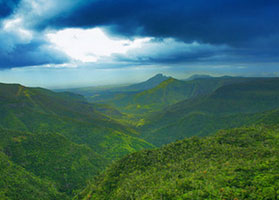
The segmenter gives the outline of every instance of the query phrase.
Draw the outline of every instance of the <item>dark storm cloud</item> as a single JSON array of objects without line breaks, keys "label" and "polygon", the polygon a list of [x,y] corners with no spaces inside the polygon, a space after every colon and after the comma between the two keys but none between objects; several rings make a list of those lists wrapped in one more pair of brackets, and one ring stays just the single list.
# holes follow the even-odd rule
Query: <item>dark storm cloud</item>
[{"label": "dark storm cloud", "polygon": [[172,37],[180,39],[187,42],[197,41],[214,44],[229,44],[233,46],[239,46],[248,42],[252,43],[254,39],[265,37],[269,35],[278,35],[279,31],[279,0],[210,0],[212,1],[204,0],[140,0],[103,0],[93,1],[91,0],[78,5],[73,9],[63,12],[55,18],[39,25],[42,27],[47,26],[56,26],[57,28],[66,27],[90,27],[103,25],[110,26],[110,31],[116,33],[128,36],[133,36],[138,35],[160,37]]},{"label": "dark storm cloud", "polygon": [[32,41],[26,44],[19,44],[15,45],[8,51],[0,51],[0,69],[6,69],[16,67],[21,67],[37,65],[52,64],[59,64],[68,61],[68,58],[63,54],[51,48],[43,41]]},{"label": "dark storm cloud", "polygon": [[[273,0],[58,0],[37,1],[33,0],[0,0],[0,22],[10,18],[15,13],[15,17],[22,20],[21,28],[34,32],[35,36],[45,34],[51,27],[58,30],[71,27],[83,28],[98,27],[102,26],[111,34],[132,38],[139,36],[151,36],[158,40],[158,44],[166,39],[171,38],[182,43],[170,44],[163,46],[147,47],[131,54],[123,55],[113,55],[112,59],[116,62],[151,64],[168,64],[188,62],[222,62],[226,63],[247,62],[278,62],[279,52],[279,0]],[[16,31],[7,30],[2,33],[0,29],[0,69],[25,66],[67,62],[69,58],[50,47],[48,40],[42,36],[40,40],[33,38],[29,41],[22,41],[20,34]],[[195,41],[200,45],[198,48],[188,47]],[[32,7],[35,1],[36,6]]]},{"label": "dark storm cloud", "polygon": [[38,32],[35,30],[30,29],[26,25],[30,23],[32,17],[35,21],[35,19],[39,22],[40,18],[35,16],[34,13],[42,13],[35,9],[35,11],[31,9],[33,1],[29,0],[0,0],[0,69],[7,69],[17,67],[21,67],[37,65],[50,64],[58,64],[69,61],[69,59],[67,56],[52,47],[49,43],[43,32]]},{"label": "dark storm cloud", "polygon": [[122,62],[128,62],[138,64],[145,64],[143,65],[152,64],[169,64],[188,63],[197,61],[201,61],[205,62],[212,59],[217,55],[219,56],[223,56],[232,51],[231,47],[224,45],[218,45],[202,44],[195,42],[187,44],[173,39],[167,38],[169,39],[152,40],[147,43],[142,45],[141,49],[136,49],[128,51],[125,55],[121,54],[118,55],[116,54],[113,55],[115,60]]},{"label": "dark storm cloud", "polygon": [[12,13],[17,6],[19,4],[20,0],[0,0],[0,19],[3,18],[4,18],[10,15],[11,13],[12,15]]}]

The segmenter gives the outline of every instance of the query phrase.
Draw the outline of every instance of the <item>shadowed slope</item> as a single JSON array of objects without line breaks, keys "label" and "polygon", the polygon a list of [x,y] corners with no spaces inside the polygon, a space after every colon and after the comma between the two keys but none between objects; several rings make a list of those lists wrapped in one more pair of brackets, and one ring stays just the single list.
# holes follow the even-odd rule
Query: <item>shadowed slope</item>
[{"label": "shadowed slope", "polygon": [[218,78],[208,78],[186,81],[181,81],[173,78],[169,78],[158,85],[154,88],[139,92],[127,93],[119,92],[114,94],[100,95],[94,98],[93,102],[104,103],[114,106],[123,112],[132,113],[142,114],[148,112],[152,112],[157,111],[164,108],[169,105],[177,103],[180,101],[188,99],[202,95],[206,95],[211,93],[218,88],[224,85],[235,83],[248,81],[253,78],[223,77]]},{"label": "shadowed slope", "polygon": [[167,200],[190,199],[276,199],[279,191],[278,170],[279,157],[278,150],[279,146],[278,128],[254,127],[242,128],[220,131],[217,135],[204,138],[195,138],[187,139],[170,144],[158,149],[139,152],[129,155],[114,164],[110,167],[79,195],[76,199],[106,200],[149,199],[162,199]]},{"label": "shadowed slope", "polygon": [[198,97],[183,101],[169,107],[163,111],[155,114],[147,120],[145,125],[142,130],[144,131],[144,138],[148,141],[154,144],[159,145],[165,144],[175,140],[195,135],[206,135],[223,128],[231,128],[254,123],[262,117],[264,116],[261,112],[279,108],[279,79],[275,78],[268,78],[266,79],[257,79],[246,82],[231,84],[219,88],[210,95]]},{"label": "shadowed slope", "polygon": [[57,93],[47,90],[39,88],[28,88],[20,85],[0,84],[0,125],[1,127],[38,133],[50,132],[55,133],[57,132],[69,138],[70,140],[79,144],[86,144],[96,152],[100,153],[110,159],[114,159],[120,157],[125,154],[149,147],[153,146],[142,140],[137,138],[138,133],[134,130],[128,127],[118,123],[109,117],[102,114],[98,111],[98,105],[87,103],[81,96],[68,93]]}]

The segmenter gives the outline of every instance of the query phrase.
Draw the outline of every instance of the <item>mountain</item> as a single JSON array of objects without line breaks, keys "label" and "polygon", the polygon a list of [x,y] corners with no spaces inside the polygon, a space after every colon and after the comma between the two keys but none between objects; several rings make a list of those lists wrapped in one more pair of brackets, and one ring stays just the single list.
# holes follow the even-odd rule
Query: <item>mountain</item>
[{"label": "mountain", "polygon": [[[200,199],[219,199],[220,195],[226,199],[243,198],[253,199],[259,195],[271,196],[277,189],[270,189],[270,183],[277,180],[269,170],[262,175],[260,171],[265,164],[276,174],[276,166],[271,162],[278,163],[273,151],[277,148],[277,126],[279,122],[279,78],[271,78],[217,77],[219,78],[206,78],[184,81],[168,78],[153,88],[138,92],[115,93],[115,99],[101,97],[98,103],[90,103],[81,95],[68,92],[54,92],[41,88],[31,88],[16,84],[0,84],[0,199],[36,199],[35,196],[41,199],[70,199],[77,194],[76,199]],[[193,136],[205,136],[214,134],[220,129],[239,127],[244,125],[252,127],[222,131],[214,136],[200,138],[184,139]],[[249,168],[238,170],[241,166],[249,166]],[[241,178],[246,172],[250,177]],[[133,115],[137,116],[139,121],[134,121]],[[260,183],[270,179],[264,186]],[[83,188],[90,182],[89,186],[80,193]],[[184,140],[163,146],[180,139]],[[102,174],[97,175],[111,164]],[[206,178],[207,172],[213,172]],[[242,183],[248,187],[239,187]],[[249,194],[243,190],[253,191]],[[263,187],[269,187],[264,190],[259,190]],[[161,147],[154,150],[155,146]],[[255,155],[253,160],[251,154]],[[260,168],[250,168],[255,166]]]},{"label": "mountain", "polygon": [[248,81],[225,85],[217,89],[209,95],[201,96],[182,101],[169,107],[162,111],[154,114],[146,120],[144,126],[142,129],[144,139],[158,146],[180,139],[196,135],[204,136],[223,128],[231,128],[254,123],[264,116],[262,113],[263,112],[279,108],[279,78],[259,78],[257,79],[251,79]]},{"label": "mountain", "polygon": [[14,165],[19,166],[36,177],[43,180],[46,179],[55,185],[55,189],[60,193],[68,198],[72,197],[76,192],[80,190],[85,183],[105,168],[105,166],[113,160],[118,159],[127,154],[147,148],[153,148],[153,145],[139,138],[139,133],[132,128],[119,123],[101,112],[108,113],[115,116],[121,114],[114,109],[106,106],[88,103],[81,95],[66,93],[57,93],[41,88],[30,88],[15,84],[0,84],[0,147]]},{"label": "mountain", "polygon": [[82,95],[92,102],[95,102],[94,98],[100,96],[112,96],[119,93],[130,93],[142,91],[155,87],[162,82],[170,78],[162,74],[158,74],[154,76],[145,81],[138,83],[129,85],[121,86],[117,86],[105,87],[106,86],[95,87],[76,88],[70,89],[63,89],[55,90],[60,92],[63,91],[69,92]]},{"label": "mountain", "polygon": [[96,108],[98,105],[88,103],[79,99],[75,96],[71,97],[62,93],[56,93],[40,88],[29,88],[19,85],[0,84],[0,127],[17,130],[28,131],[38,133],[50,132],[55,133],[59,133],[77,144],[86,144],[96,152],[105,156],[110,159],[118,158],[125,154],[147,147],[153,146],[138,138],[138,133],[133,129],[119,123],[107,116],[99,112]]},{"label": "mountain", "polygon": [[248,127],[219,131],[216,135],[208,137],[202,138],[195,137],[175,142],[154,150],[147,150],[131,154],[125,157],[112,165],[105,171],[91,184],[80,194],[75,197],[75,199],[92,200],[112,200],[116,199],[120,200],[133,199],[169,199],[167,200],[187,199],[276,199],[278,195],[279,185],[279,157],[278,150],[279,146],[278,127],[251,126],[253,127]]},{"label": "mountain", "polygon": [[263,111],[276,108],[278,106],[279,92],[279,78],[261,78],[257,79],[252,79],[248,81],[229,84],[223,86],[218,88],[212,93],[210,95],[186,100],[172,106],[171,109],[178,111],[184,110],[181,114],[185,111],[189,112],[193,110],[205,111],[209,113],[221,113],[219,112],[228,113],[251,112],[251,113],[256,112]]},{"label": "mountain", "polygon": [[198,96],[209,94],[216,90],[218,88],[224,85],[228,85],[234,83],[249,81],[252,78],[224,77],[218,78],[210,78],[198,79],[190,81],[183,81],[172,78],[169,78],[153,88],[139,92],[119,93],[104,95],[100,95],[95,97],[91,100],[95,102],[100,103],[108,104],[115,107],[121,111],[126,113],[133,114],[138,113],[136,114],[148,113],[160,110],[172,104],[178,103],[180,101]]},{"label": "mountain", "polygon": [[161,83],[169,78],[171,78],[162,74],[158,74],[145,81],[140,83],[134,84],[131,85],[126,87],[125,90],[130,91],[141,91],[150,89],[155,87]]}]

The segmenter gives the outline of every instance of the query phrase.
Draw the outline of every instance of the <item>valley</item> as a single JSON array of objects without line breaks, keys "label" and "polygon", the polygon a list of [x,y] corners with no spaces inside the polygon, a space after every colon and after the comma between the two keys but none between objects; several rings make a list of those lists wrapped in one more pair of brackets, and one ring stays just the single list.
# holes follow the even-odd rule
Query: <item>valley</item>
[{"label": "valley", "polygon": [[[275,179],[277,157],[279,110],[279,78],[259,78],[194,76],[187,80],[179,80],[159,74],[144,82],[118,88],[82,88],[60,90],[55,92],[41,88],[31,88],[16,84],[0,84],[0,151],[2,168],[0,174],[2,180],[0,197],[8,199],[36,199],[28,194],[29,190],[41,191],[42,199],[147,199],[145,198],[158,199],[240,198],[254,199],[257,195],[266,195],[257,185],[256,176],[268,176],[271,180]],[[261,174],[261,166],[269,162],[267,174]],[[249,179],[244,179],[243,170],[249,171]],[[235,180],[230,178],[230,173],[242,178]],[[238,190],[235,186],[241,183],[246,186]],[[257,159],[253,161],[251,155],[255,150]],[[16,174],[10,177],[4,176],[7,172]],[[239,160],[236,156],[240,152],[244,152]],[[223,177],[217,176],[217,170]],[[248,195],[247,190],[254,191]],[[34,186],[35,181],[41,183]],[[266,185],[272,185],[270,181]],[[14,188],[14,184],[19,186]],[[246,168],[242,169],[243,164]]]}]

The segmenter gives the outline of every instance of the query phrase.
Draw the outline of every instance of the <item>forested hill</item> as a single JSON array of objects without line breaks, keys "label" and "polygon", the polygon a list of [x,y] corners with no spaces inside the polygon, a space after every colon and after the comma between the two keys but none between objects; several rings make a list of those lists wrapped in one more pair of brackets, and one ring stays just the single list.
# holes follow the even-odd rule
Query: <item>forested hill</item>
[{"label": "forested hill", "polygon": [[109,200],[123,200],[156,199],[170,200],[185,199],[262,199],[277,199],[279,194],[279,129],[276,127],[252,126],[253,127],[240,128],[229,130],[223,130],[214,136],[199,138],[196,137],[175,142],[155,150],[147,150],[131,154],[110,166],[110,167],[79,195],[74,199]]},{"label": "forested hill", "polygon": [[179,102],[183,100],[190,99],[198,96],[211,94],[213,92],[217,89],[225,85],[244,82],[256,79],[258,78],[225,77],[207,78],[184,81],[175,79],[170,77],[166,80],[162,82],[155,87],[143,91],[135,92],[121,92],[104,94],[100,94],[89,99],[90,101],[99,103],[103,103],[108,104],[115,107],[123,112],[135,114],[140,114],[153,112],[165,108],[165,107]]},{"label": "forested hill", "polygon": [[[101,112],[114,112],[114,109],[86,102],[82,96],[69,93],[57,93],[41,88],[31,88],[16,84],[0,84],[0,145],[1,157],[3,165],[11,163],[13,167],[3,168],[0,174],[3,179],[0,183],[1,195],[7,199],[35,199],[29,194],[31,198],[27,198],[27,191],[31,191],[33,186],[36,192],[42,189],[42,194],[37,196],[45,195],[44,199],[60,199],[70,199],[90,180],[103,169],[109,163],[114,159],[118,159],[126,154],[153,147],[154,146],[137,137],[139,133],[133,129],[117,122]],[[6,170],[13,172],[17,168],[21,171],[9,178],[5,176]],[[17,191],[17,196],[11,196],[12,191]],[[20,185],[17,190],[15,184]],[[121,114],[115,110],[115,114]],[[17,175],[21,180],[17,180]],[[7,181],[6,185],[3,181]],[[21,194],[20,190],[24,190]]]},{"label": "forested hill", "polygon": [[99,112],[98,105],[86,102],[81,96],[68,93],[57,93],[47,90],[39,88],[30,88],[19,85],[1,84],[0,91],[0,127],[16,130],[27,131],[38,133],[48,132],[61,134],[73,142],[80,144],[86,144],[96,152],[100,153],[109,159],[117,158],[123,155],[152,145],[147,143],[142,140],[137,138],[138,133],[131,128],[119,123],[107,116]]},{"label": "forested hill", "polygon": [[[6,167],[0,170],[0,174],[7,183],[0,184],[0,191],[4,191],[3,196],[12,197],[11,191],[17,191],[18,199],[28,199],[28,189],[32,194],[32,186],[36,190],[54,195],[52,199],[59,199],[58,196],[65,196],[60,199],[68,199],[85,184],[102,170],[108,162],[105,158],[99,155],[87,146],[73,143],[66,138],[59,134],[53,133],[32,133],[17,131],[13,131],[4,129],[0,129],[0,135],[1,139],[0,143],[1,161],[3,165],[9,165],[10,162],[13,167]],[[14,170],[14,168],[18,168],[19,170],[16,175],[10,174],[6,174],[5,170]],[[48,199],[47,195],[41,199]],[[18,189],[15,184],[20,184]],[[35,199],[34,197],[30,196],[30,199]]]},{"label": "forested hill", "polygon": [[[0,163],[2,167],[0,171],[0,199],[35,199],[35,195],[42,199],[70,199],[75,196],[79,199],[226,199],[255,199],[258,195],[274,200],[278,190],[277,178],[274,174],[278,174],[278,149],[279,97],[279,78],[245,78],[221,77],[219,78],[206,78],[184,81],[169,78],[153,88],[123,97],[113,103],[119,101],[118,108],[123,104],[122,111],[127,107],[129,114],[119,111],[111,105],[91,103],[87,102],[83,96],[67,92],[59,93],[40,88],[31,88],[16,84],[0,84]],[[222,131],[210,137],[219,130],[242,126],[250,127]],[[209,136],[203,138],[183,139],[192,136]],[[103,173],[95,179],[93,178],[107,167]],[[141,111],[148,111],[141,116]],[[162,148],[152,150],[155,146]],[[7,173],[13,174],[8,178]]]},{"label": "forested hill", "polygon": [[215,132],[220,129],[238,127],[243,125],[254,124],[263,116],[262,112],[268,112],[279,107],[279,78],[259,78],[257,79],[246,79],[249,81],[228,84],[218,88],[208,95],[195,97],[170,106],[146,119],[142,130],[145,139],[150,142],[159,146],[176,140],[195,135],[204,136]]},{"label": "forested hill", "polygon": [[113,95],[125,92],[129,93],[132,92],[138,92],[150,89],[155,87],[161,83],[162,82],[168,79],[169,77],[162,74],[156,74],[156,75],[150,78],[145,81],[133,84],[122,86],[113,85],[109,86],[98,86],[78,88],[66,89],[60,89],[55,91],[66,91],[82,95],[88,99],[88,100],[92,100],[96,97],[101,95],[102,96],[113,96]]},{"label": "forested hill", "polygon": [[29,172],[22,167],[18,165],[9,160],[8,156],[1,151],[0,152],[0,199],[7,200],[22,199],[35,200],[39,199],[44,200],[62,200],[67,199],[67,196],[62,194],[63,193],[58,192],[53,183],[45,179],[42,179]]}]

